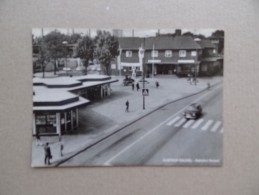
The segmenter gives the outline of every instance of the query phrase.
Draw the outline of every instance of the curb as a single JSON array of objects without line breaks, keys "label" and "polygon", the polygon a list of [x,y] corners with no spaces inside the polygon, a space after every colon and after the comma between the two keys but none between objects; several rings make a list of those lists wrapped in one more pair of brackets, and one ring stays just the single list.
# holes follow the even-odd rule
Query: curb
[{"label": "curb", "polygon": [[[58,161],[57,163],[53,163],[53,166],[50,167],[57,167],[67,161],[81,153],[89,149],[97,144],[119,132],[126,127],[127,127],[140,120],[145,117],[162,108],[168,105],[184,99],[194,96],[201,93],[205,91],[207,91],[207,86],[206,88],[199,91],[195,93],[179,98],[168,102],[162,105],[161,105],[145,114],[139,117],[124,125],[120,127],[113,132],[94,142],[87,146],[86,146],[82,149],[80,149],[73,154],[61,160],[56,160]],[[221,81],[220,81],[211,85],[211,88],[216,86],[223,82]]]}]

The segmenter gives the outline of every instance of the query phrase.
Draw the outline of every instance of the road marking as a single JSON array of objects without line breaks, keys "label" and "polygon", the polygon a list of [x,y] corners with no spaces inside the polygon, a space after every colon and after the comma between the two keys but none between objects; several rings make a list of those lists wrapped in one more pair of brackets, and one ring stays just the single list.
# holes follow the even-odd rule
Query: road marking
[{"label": "road marking", "polygon": [[213,122],[213,120],[211,120],[207,121],[207,122],[201,129],[202,131],[206,131],[208,128]]},{"label": "road marking", "polygon": [[170,126],[180,119],[180,117],[178,116],[176,117],[165,125]]},{"label": "road marking", "polygon": [[214,125],[211,130],[211,132],[215,132],[220,126],[222,122],[218,121],[214,124]]},{"label": "road marking", "polygon": [[222,130],[221,128],[220,133],[223,133],[224,132],[224,128],[222,126]]},{"label": "road marking", "polygon": [[[119,156],[128,150],[132,147],[137,143],[143,139],[147,136],[155,131],[160,127],[165,124],[170,120],[176,116],[180,114],[179,113],[183,112],[188,106],[189,108],[189,104],[183,108],[170,117],[166,119],[166,120],[162,122],[152,129],[143,135],[138,139],[126,147],[118,153],[105,162],[104,161],[104,166],[110,166],[110,163]],[[210,91],[209,91],[203,95],[199,97],[195,100],[190,103],[190,104],[194,103],[203,98],[209,94],[210,94]],[[204,120],[202,119],[201,119],[202,121]]]},{"label": "road marking", "polygon": [[205,119],[200,119],[196,122],[195,123],[192,127],[192,129],[194,129],[198,127],[204,120]]},{"label": "road marking", "polygon": [[180,127],[185,121],[186,123],[186,119],[182,118],[181,120],[177,122],[174,126],[176,127]]},{"label": "road marking", "polygon": [[193,123],[194,123],[194,120],[190,120],[182,127],[187,128]]}]

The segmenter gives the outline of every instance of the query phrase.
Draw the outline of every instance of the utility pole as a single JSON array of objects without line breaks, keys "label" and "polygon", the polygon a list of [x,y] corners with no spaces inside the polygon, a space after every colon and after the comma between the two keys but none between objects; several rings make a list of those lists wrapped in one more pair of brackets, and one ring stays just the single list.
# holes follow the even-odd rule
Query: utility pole
[{"label": "utility pole", "polygon": [[[144,37],[143,50],[143,62],[142,60],[143,64],[143,91],[145,88],[145,39]],[[145,110],[145,95],[143,94],[142,93],[143,97],[143,110]]]}]

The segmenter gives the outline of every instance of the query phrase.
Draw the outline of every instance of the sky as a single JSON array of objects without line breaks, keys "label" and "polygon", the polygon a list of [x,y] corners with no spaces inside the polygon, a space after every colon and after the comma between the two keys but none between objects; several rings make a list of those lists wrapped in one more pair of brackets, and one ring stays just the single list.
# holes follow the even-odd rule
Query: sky
[{"label": "sky", "polygon": [[[91,29],[87,28],[81,29],[77,28],[71,29],[73,28],[42,28],[44,29],[39,28],[35,28],[33,29],[32,30],[32,34],[36,37],[42,37],[42,31],[44,35],[45,35],[52,31],[56,30],[64,34],[72,35],[74,31],[74,33],[78,33],[83,35],[90,34],[92,38],[93,37],[96,35],[96,31],[100,29]],[[132,37],[134,30],[134,37],[142,37],[155,36],[158,31],[160,31],[160,34],[174,33],[176,29],[159,29],[161,30],[155,29],[129,29],[124,29],[122,30],[123,34],[123,37]],[[186,32],[191,32],[195,34],[201,34],[205,36],[206,37],[210,36],[212,33],[213,32],[217,30],[218,29],[180,29],[182,30],[182,34]],[[102,29],[100,30],[105,30],[111,32],[113,31],[110,29]]]}]

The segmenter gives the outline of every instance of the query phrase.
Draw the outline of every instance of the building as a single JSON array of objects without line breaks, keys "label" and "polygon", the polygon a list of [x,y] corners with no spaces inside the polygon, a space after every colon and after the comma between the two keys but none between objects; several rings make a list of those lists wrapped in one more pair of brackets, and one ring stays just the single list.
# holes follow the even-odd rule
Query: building
[{"label": "building", "polygon": [[[120,51],[120,55],[118,58],[118,67],[122,72],[124,74],[131,74],[133,75],[139,71],[142,75],[143,67],[143,63],[144,61],[144,66],[147,76],[150,74],[175,74],[179,76],[185,76],[190,73],[194,74],[198,74],[200,59],[199,59],[202,52],[201,46],[195,42],[193,38],[188,36],[174,36],[161,36],[142,38],[133,37],[127,38],[119,38]],[[144,59],[142,59],[140,53],[142,48],[144,51]]]},{"label": "building", "polygon": [[219,54],[218,53],[218,45],[213,44],[212,41],[207,39],[208,40],[200,40],[196,42],[201,46],[202,50],[201,60],[199,74],[201,76],[211,76],[221,72],[223,69],[223,56]]},{"label": "building", "polygon": [[91,102],[89,101],[96,101],[110,95],[111,93],[111,83],[119,81],[108,76],[102,75],[83,75],[85,76],[71,77],[40,78],[33,78],[33,136],[37,133],[40,135],[60,135],[65,134],[71,132],[76,131],[79,124],[79,117],[78,111],[81,107],[85,106]]},{"label": "building", "polygon": [[159,37],[151,37],[146,39],[145,48],[146,49],[145,56],[145,63],[147,66],[147,72],[157,74],[175,74],[179,76],[185,76],[190,73],[194,74],[197,73],[200,61],[199,62],[199,57],[201,53],[201,47],[194,41],[192,37],[186,36],[177,36],[173,37],[169,36],[165,36]]},{"label": "building", "polygon": [[144,43],[144,38],[134,37],[124,37],[118,39],[119,43],[119,47],[120,53],[117,60],[118,67],[117,67],[120,72],[120,74],[125,75],[141,75],[143,66],[142,67],[143,61],[141,60],[143,60],[139,54]]}]

